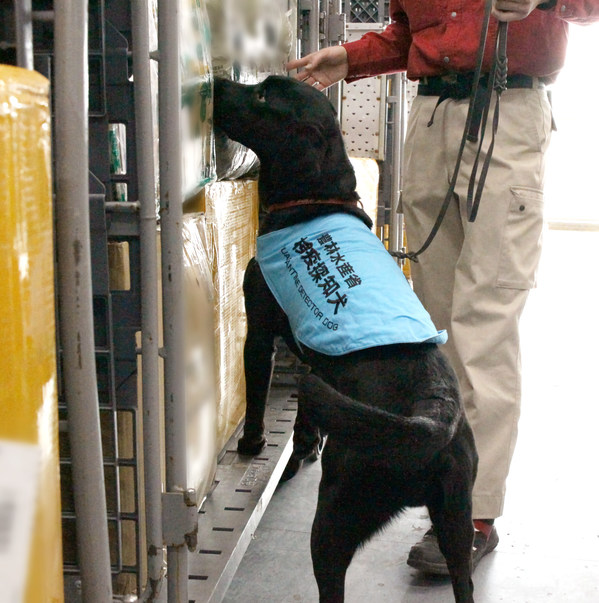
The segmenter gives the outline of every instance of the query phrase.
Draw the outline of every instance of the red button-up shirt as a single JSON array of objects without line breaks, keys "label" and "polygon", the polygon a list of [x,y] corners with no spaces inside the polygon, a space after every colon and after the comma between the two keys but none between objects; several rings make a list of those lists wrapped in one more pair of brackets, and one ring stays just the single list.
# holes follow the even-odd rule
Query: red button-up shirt
[{"label": "red button-up shirt", "polygon": [[[349,68],[347,82],[369,76],[407,70],[408,77],[412,79],[449,73],[474,71],[484,12],[484,0],[390,0],[391,24],[381,33],[368,33],[359,40],[344,45],[348,54]],[[508,31],[508,73],[543,77],[552,82],[563,65],[568,35],[568,22],[587,23],[599,20],[599,0],[558,0],[556,7],[547,11],[536,9],[525,19],[509,23]],[[483,70],[488,71],[492,58],[497,21],[492,18],[488,35]]]}]

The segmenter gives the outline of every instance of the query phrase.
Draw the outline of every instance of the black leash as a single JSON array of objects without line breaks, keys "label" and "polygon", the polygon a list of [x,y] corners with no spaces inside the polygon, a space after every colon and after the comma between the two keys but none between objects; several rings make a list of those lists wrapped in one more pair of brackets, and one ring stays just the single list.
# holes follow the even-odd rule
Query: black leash
[{"label": "black leash", "polygon": [[[469,183],[467,198],[467,213],[469,222],[475,222],[485,182],[494,148],[495,141],[499,120],[500,100],[502,92],[507,88],[507,69],[508,65],[507,52],[507,22],[500,22],[498,30],[492,70],[489,76],[486,99],[481,116],[482,121],[477,124],[473,121],[467,136],[468,141],[476,142],[478,133],[476,129],[480,128],[480,139]],[[481,154],[488,114],[490,107],[493,89],[496,93],[496,102],[492,124],[492,137],[481,172],[479,181],[474,194],[479,160]]]},{"label": "black leash", "polygon": [[[392,256],[418,262],[418,257],[429,247],[437,233],[453,198],[466,141],[476,142],[481,137],[469,184],[467,202],[468,220],[473,223],[477,214],[494,146],[499,117],[499,101],[501,94],[507,85],[507,22],[500,22],[497,35],[493,63],[486,88],[480,86],[483,60],[491,14],[492,0],[486,1],[476,64],[466,122],[454,170],[447,193],[431,231],[424,243],[417,251],[412,252],[390,251]],[[481,170],[480,178],[475,191],[477,172],[493,90],[498,94],[493,118],[491,143]],[[440,96],[428,126],[432,125],[434,114],[439,104],[452,96],[451,91]]]}]

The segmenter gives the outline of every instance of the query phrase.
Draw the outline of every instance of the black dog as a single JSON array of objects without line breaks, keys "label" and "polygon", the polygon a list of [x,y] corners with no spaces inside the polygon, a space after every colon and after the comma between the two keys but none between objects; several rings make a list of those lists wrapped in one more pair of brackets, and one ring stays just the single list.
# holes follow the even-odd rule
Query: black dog
[{"label": "black dog", "polygon": [[[330,436],[321,461],[323,471],[311,542],[313,566],[322,602],[343,602],[345,574],[356,549],[405,507],[426,505],[436,529],[440,546],[447,561],[457,602],[473,602],[471,572],[472,523],[471,495],[477,460],[472,433],[464,415],[454,372],[435,344],[400,344],[379,346],[338,356],[325,355],[295,343],[287,318],[266,283],[256,259],[249,263],[244,283],[248,328],[244,354],[247,388],[247,411],[243,438],[239,442],[240,453],[257,454],[265,444],[263,417],[271,377],[276,335],[282,335],[289,346],[313,371],[299,386],[294,458],[307,457],[318,442],[318,427]],[[338,212],[353,214],[371,227],[370,219],[357,205],[354,172],[346,154],[333,107],[322,93],[290,78],[271,76],[259,85],[245,86],[218,79],[215,84],[215,124],[233,139],[253,149],[261,160],[259,191],[262,207],[267,212],[259,227],[262,235],[320,216]]]}]

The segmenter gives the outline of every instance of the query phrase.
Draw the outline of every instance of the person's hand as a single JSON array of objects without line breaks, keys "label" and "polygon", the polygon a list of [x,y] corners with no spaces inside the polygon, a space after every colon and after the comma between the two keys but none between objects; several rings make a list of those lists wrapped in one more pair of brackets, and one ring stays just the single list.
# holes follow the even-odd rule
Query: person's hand
[{"label": "person's hand", "polygon": [[510,22],[524,19],[540,4],[546,0],[493,0],[492,15],[500,21]]},{"label": "person's hand", "polygon": [[345,78],[348,72],[348,60],[346,50],[341,46],[331,46],[301,58],[290,62],[285,66],[288,71],[295,69],[304,68],[294,76],[297,80],[305,82],[321,91]]}]

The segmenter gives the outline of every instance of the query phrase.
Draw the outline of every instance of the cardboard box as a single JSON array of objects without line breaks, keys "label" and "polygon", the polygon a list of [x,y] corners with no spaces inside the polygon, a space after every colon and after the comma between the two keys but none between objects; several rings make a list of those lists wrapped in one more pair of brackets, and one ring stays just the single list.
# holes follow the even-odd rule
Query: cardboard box
[{"label": "cardboard box", "polygon": [[211,250],[215,297],[214,311],[215,321],[217,421],[217,448],[221,449],[239,425],[245,415],[245,383],[243,359],[243,350],[247,329],[247,325],[242,287],[245,270],[250,259],[254,256],[258,226],[258,186],[255,180],[214,182],[206,187],[204,198],[208,245]]}]

